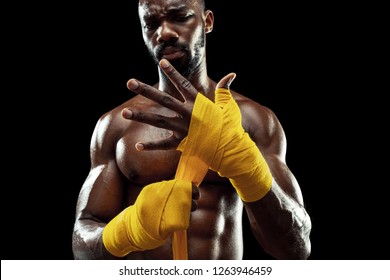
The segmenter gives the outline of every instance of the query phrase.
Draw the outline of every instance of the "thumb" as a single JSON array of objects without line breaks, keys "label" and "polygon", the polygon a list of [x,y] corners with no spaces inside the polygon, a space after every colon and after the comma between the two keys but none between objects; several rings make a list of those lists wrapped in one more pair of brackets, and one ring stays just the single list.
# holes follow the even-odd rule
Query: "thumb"
[{"label": "thumb", "polygon": [[216,88],[216,89],[221,88],[229,89],[231,84],[235,78],[236,76],[236,74],[234,73],[230,73],[225,76],[217,83]]},{"label": "thumb", "polygon": [[235,73],[229,73],[218,82],[216,86],[215,95],[215,104],[222,108],[228,103],[231,98],[230,88],[231,82],[235,79],[236,75]]}]

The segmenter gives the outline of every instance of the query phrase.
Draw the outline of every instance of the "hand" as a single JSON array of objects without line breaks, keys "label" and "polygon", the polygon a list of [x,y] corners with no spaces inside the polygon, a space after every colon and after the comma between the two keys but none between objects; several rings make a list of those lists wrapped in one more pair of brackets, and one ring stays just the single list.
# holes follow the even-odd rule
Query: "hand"
[{"label": "hand", "polygon": [[197,208],[198,207],[197,200],[199,200],[200,196],[200,192],[197,186],[193,183],[192,184],[192,197],[191,208],[191,212],[194,212]]},{"label": "hand", "polygon": [[172,110],[177,113],[175,117],[168,117],[157,114],[148,113],[140,111],[133,110],[130,108],[122,110],[122,116],[127,119],[129,119],[172,131],[172,135],[169,137],[162,140],[138,143],[135,145],[138,150],[175,149],[188,133],[189,125],[194,102],[195,98],[198,93],[197,89],[190,84],[188,80],[181,76],[167,60],[164,59],[160,61],[160,67],[167,75],[178,90],[185,102],[179,100],[167,93],[159,90],[151,86],[134,79],[130,79],[127,84],[127,87],[134,92],[156,102],[165,107]]},{"label": "hand", "polygon": [[196,209],[196,200],[199,199],[199,192],[196,186],[189,181],[177,179],[153,183],[146,186],[142,189],[133,205],[127,207],[111,220],[104,228],[102,237],[105,248],[113,255],[118,257],[122,257],[134,251],[140,251],[153,249],[162,246],[171,234],[179,230],[184,230],[188,229],[190,222],[190,212]]},{"label": "hand", "polygon": [[[175,117],[168,117],[157,114],[148,113],[127,108],[122,111],[122,115],[124,118],[147,124],[172,131],[172,135],[170,137],[160,140],[145,142],[140,142],[136,144],[136,149],[141,150],[158,150],[176,149],[182,140],[187,136],[191,119],[191,115],[196,97],[199,91],[171,65],[167,60],[164,59],[159,62],[161,68],[177,89],[181,95],[185,102],[179,100],[167,93],[159,90],[151,86],[134,79],[130,79],[127,84],[127,87],[134,92],[154,101],[167,108],[172,110],[177,113]],[[235,76],[232,72],[220,80],[217,86],[228,88]]]}]

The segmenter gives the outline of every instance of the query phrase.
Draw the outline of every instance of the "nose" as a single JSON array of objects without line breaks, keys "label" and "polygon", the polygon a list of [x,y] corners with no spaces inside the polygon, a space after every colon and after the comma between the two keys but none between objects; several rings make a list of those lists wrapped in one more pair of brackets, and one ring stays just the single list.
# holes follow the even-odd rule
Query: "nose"
[{"label": "nose", "polygon": [[160,26],[157,33],[158,35],[157,40],[159,43],[166,42],[178,39],[179,35],[178,34],[175,30],[173,25],[168,22],[164,21]]}]

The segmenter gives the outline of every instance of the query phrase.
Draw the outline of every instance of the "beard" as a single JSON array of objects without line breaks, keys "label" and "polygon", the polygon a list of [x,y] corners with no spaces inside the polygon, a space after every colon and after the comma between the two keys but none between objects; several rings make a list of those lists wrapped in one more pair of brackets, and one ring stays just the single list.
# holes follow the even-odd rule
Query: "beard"
[{"label": "beard", "polygon": [[198,69],[201,63],[201,57],[202,49],[205,45],[205,32],[203,28],[202,34],[198,37],[194,46],[194,50],[192,54],[191,53],[189,45],[177,42],[177,41],[173,42],[167,41],[169,42],[164,42],[158,46],[155,52],[149,48],[147,48],[149,53],[156,65],[158,65],[163,56],[161,53],[166,47],[170,46],[183,52],[185,55],[181,58],[169,61],[174,68],[183,76],[188,79],[191,75],[193,73]]}]

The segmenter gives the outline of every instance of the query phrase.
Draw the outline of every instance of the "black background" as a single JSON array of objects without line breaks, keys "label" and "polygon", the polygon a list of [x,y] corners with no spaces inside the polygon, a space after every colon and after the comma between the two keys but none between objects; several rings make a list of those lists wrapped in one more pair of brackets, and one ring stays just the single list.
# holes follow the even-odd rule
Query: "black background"
[{"label": "black background", "polygon": [[[209,74],[215,81],[234,70],[238,76],[231,87],[270,108],[277,114],[285,130],[288,142],[287,163],[300,183],[308,211],[312,218],[312,259],[377,259],[388,258],[383,252],[388,252],[389,244],[385,231],[387,212],[383,179],[386,165],[378,164],[376,156],[385,152],[375,139],[384,137],[385,133],[376,120],[385,115],[385,111],[372,102],[372,85],[360,71],[367,58],[362,58],[362,39],[356,34],[364,32],[364,23],[352,22],[347,9],[319,4],[269,4],[245,2],[241,6],[235,1],[208,1],[215,14],[215,26],[207,41],[207,51]],[[72,259],[71,240],[77,195],[89,169],[89,142],[95,123],[100,115],[134,95],[125,87],[127,79],[134,77],[149,83],[157,82],[156,69],[144,48],[137,13],[137,1],[114,1],[102,3],[57,2],[47,4],[25,3],[4,10],[12,15],[5,26],[3,45],[3,127],[2,234],[3,238],[2,259]],[[244,215],[245,233],[245,259],[269,258],[255,243]],[[378,114],[371,121],[372,114]]]}]

